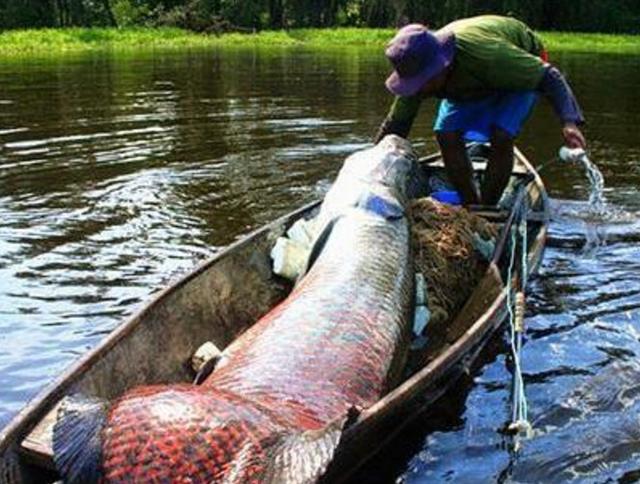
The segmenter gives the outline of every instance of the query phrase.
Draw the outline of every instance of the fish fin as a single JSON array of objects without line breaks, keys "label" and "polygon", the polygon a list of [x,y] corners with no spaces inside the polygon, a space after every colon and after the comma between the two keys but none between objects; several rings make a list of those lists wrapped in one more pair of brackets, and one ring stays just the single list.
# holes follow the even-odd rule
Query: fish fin
[{"label": "fish fin", "polygon": [[303,484],[314,483],[322,477],[334,457],[344,431],[353,423],[359,414],[358,410],[354,408],[350,409],[347,415],[335,420],[323,428],[286,436],[277,445],[272,447],[269,451],[271,459],[266,459],[271,462],[266,473],[266,482],[285,482],[291,484]]},{"label": "fish fin", "polygon": [[336,216],[330,220],[325,224],[312,244],[306,263],[297,280],[298,283],[311,268],[321,253],[337,221],[342,216]]},{"label": "fish fin", "polygon": [[65,482],[96,482],[102,477],[102,451],[101,432],[106,423],[107,415],[107,403],[101,399],[87,397],[79,394],[64,397],[59,408],[56,422],[53,429],[53,441],[54,461],[57,469]]}]

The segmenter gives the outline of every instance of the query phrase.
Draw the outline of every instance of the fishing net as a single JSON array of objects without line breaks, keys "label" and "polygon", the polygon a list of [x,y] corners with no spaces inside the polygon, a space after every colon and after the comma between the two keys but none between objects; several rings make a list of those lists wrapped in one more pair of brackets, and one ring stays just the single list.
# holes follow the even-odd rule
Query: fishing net
[{"label": "fishing net", "polygon": [[415,257],[416,270],[422,273],[425,279],[427,290],[427,302],[430,313],[429,325],[431,329],[441,327],[451,321],[462,308],[484,273],[488,265],[487,257],[478,250],[478,244],[484,241],[495,240],[497,233],[497,226],[463,208],[441,203],[431,198],[421,198],[413,201],[409,211],[412,224],[412,244]]}]

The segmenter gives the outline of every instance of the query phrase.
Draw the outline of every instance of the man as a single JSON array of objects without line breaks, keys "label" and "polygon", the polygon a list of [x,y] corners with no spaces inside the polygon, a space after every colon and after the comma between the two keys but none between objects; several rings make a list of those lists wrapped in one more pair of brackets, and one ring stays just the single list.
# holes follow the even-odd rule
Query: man
[{"label": "man", "polygon": [[[456,21],[433,33],[418,23],[401,28],[386,49],[386,55],[395,69],[386,82],[387,88],[397,96],[376,137],[376,142],[390,132],[407,138],[422,99],[433,97],[442,98],[434,128],[449,178],[461,196],[464,204],[497,204],[507,184],[513,167],[513,141],[541,93],[549,99],[562,123],[562,133],[568,147],[586,147],[585,139],[578,126],[585,121],[574,95],[560,71],[546,62],[546,57],[541,40],[524,23],[512,18],[488,15]],[[472,167],[465,150],[465,141],[489,141],[492,147],[487,170],[479,192],[472,178]]]}]

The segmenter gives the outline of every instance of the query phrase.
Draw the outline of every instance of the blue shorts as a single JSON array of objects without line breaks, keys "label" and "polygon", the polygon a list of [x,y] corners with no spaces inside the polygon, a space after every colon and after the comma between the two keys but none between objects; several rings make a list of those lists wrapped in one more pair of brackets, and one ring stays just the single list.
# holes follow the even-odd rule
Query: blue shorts
[{"label": "blue shorts", "polygon": [[509,133],[514,137],[518,135],[523,124],[529,116],[538,98],[538,94],[533,91],[520,91],[516,92],[500,92],[478,100],[458,102],[445,99],[441,101],[434,125],[434,131],[439,132],[461,131],[467,141],[478,141],[482,142],[489,141],[492,128],[497,127]]}]

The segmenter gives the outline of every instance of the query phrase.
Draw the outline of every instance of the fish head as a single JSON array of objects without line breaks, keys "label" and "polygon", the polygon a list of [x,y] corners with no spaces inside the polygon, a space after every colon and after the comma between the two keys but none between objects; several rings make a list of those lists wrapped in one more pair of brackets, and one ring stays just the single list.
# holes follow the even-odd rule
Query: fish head
[{"label": "fish head", "polygon": [[412,181],[416,176],[418,169],[417,157],[409,141],[397,135],[386,135],[378,144],[371,148],[357,152],[350,156],[345,163],[345,169],[355,178],[369,186],[374,191],[384,191],[404,205],[411,196]]},{"label": "fish head", "polygon": [[414,197],[415,182],[418,180],[418,158],[409,141],[406,139],[396,135],[387,135],[379,142],[377,146],[383,153],[382,161],[377,172],[381,174],[381,183],[390,188],[398,200],[404,203],[409,199]]}]

